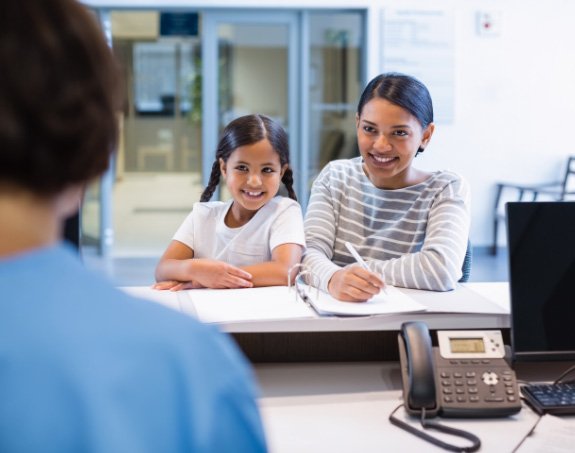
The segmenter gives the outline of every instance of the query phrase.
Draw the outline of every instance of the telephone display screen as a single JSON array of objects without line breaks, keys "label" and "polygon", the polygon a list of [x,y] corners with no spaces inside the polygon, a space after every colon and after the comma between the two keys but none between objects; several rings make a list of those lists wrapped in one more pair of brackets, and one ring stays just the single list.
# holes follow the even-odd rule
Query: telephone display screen
[{"label": "telephone display screen", "polygon": [[450,349],[452,353],[485,353],[485,347],[483,338],[449,338]]}]

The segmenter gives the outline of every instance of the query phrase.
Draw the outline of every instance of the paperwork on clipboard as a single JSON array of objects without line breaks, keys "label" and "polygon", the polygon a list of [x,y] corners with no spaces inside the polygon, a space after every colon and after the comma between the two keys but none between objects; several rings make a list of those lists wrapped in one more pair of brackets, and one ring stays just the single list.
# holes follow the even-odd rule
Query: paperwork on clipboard
[{"label": "paperwork on clipboard", "polygon": [[307,285],[302,285],[308,297],[309,303],[313,305],[316,311],[322,314],[327,314],[343,316],[361,316],[384,315],[396,314],[412,312],[422,312],[428,310],[425,306],[417,302],[391,285],[386,285],[386,293],[381,292],[365,302],[346,302],[336,299],[327,293],[316,289]]},{"label": "paperwork on clipboard", "polygon": [[387,286],[388,295],[381,293],[369,301],[356,303],[339,301],[326,293],[302,283],[298,283],[297,296],[295,287],[279,286],[242,289],[196,289],[173,292],[156,290],[149,287],[125,287],[120,289],[134,296],[155,301],[208,323],[225,323],[273,320],[306,319],[316,319],[326,317],[336,317],[340,318],[397,315],[422,312],[429,314],[454,313],[463,313],[471,315],[509,315],[509,310],[472,290],[468,284],[459,286],[453,291],[439,293],[431,291],[414,290]]},{"label": "paperwork on clipboard", "polygon": [[388,294],[381,294],[365,302],[342,302],[323,292],[302,284],[298,289],[305,291],[309,302],[314,305],[312,310],[300,297],[296,297],[296,289],[282,286],[242,289],[225,289],[221,290],[205,289],[187,291],[190,301],[194,306],[198,318],[204,322],[212,323],[235,322],[262,320],[288,319],[317,317],[317,313],[328,315],[353,316],[365,316],[391,314],[410,312],[425,311],[426,307],[418,303],[395,288],[388,286]]}]

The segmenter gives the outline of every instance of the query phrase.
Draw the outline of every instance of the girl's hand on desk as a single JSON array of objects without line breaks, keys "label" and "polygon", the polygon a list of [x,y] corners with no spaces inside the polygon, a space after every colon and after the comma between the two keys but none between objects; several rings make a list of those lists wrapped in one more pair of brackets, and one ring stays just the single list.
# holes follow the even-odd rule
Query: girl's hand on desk
[{"label": "girl's hand on desk", "polygon": [[182,283],[174,280],[170,280],[168,281],[162,281],[158,282],[153,285],[152,284],[152,289],[161,290],[170,290],[177,286],[181,284]]},{"label": "girl's hand on desk", "polygon": [[193,289],[204,288],[199,283],[193,282],[181,282],[173,280],[168,281],[164,281],[158,282],[152,286],[153,289],[160,290],[165,290],[176,291],[188,289]]},{"label": "girl's hand on desk", "polygon": [[376,274],[366,270],[357,265],[352,265],[338,271],[333,275],[328,284],[328,290],[331,295],[337,299],[344,301],[359,302],[364,302],[380,292],[385,285],[382,279]]},{"label": "girl's hand on desk", "polygon": [[237,267],[221,261],[206,259],[193,259],[193,279],[195,283],[207,288],[249,288],[253,287],[252,278],[251,274]]}]

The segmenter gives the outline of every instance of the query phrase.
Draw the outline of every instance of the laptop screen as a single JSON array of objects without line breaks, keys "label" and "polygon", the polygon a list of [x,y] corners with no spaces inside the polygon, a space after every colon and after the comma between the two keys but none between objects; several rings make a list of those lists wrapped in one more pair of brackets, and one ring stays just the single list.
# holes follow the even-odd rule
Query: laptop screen
[{"label": "laptop screen", "polygon": [[575,360],[575,202],[512,202],[506,204],[511,304],[511,333],[512,347],[515,360]]}]

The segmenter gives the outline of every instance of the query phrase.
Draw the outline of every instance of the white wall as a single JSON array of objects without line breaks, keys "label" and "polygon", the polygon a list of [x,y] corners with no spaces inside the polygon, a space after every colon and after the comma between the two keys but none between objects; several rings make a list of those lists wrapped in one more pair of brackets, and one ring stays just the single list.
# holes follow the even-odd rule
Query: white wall
[{"label": "white wall", "polygon": [[[453,124],[439,125],[430,147],[418,159],[418,164],[425,169],[451,169],[463,175],[470,183],[472,190],[472,224],[471,239],[474,245],[488,245],[491,239],[491,212],[496,181],[539,182],[557,179],[569,154],[575,154],[575,145],[570,134],[575,130],[575,27],[572,22],[575,17],[575,2],[568,0],[421,0],[274,0],[273,4],[259,0],[154,1],[150,0],[134,1],[93,0],[85,2],[93,6],[146,5],[151,6],[220,7],[313,8],[365,8],[368,12],[368,76],[375,76],[381,69],[380,26],[381,10],[386,8],[449,9],[453,11],[455,23],[455,113]],[[495,37],[482,37],[476,33],[476,15],[478,11],[498,12],[501,16],[501,33]]]},{"label": "white wall", "polygon": [[[492,210],[496,181],[529,182],[540,182],[558,179],[569,154],[575,154],[575,146],[569,134],[575,127],[575,28],[572,21],[575,16],[575,3],[567,0],[548,0],[544,2],[534,0],[413,2],[391,0],[378,2],[381,6],[425,9],[450,8],[454,11],[455,31],[455,114],[453,123],[438,126],[431,145],[418,159],[418,164],[426,169],[448,168],[461,174],[469,181],[472,191],[472,222],[471,239],[474,245],[489,245],[492,235]],[[480,36],[476,31],[476,15],[478,11],[500,12],[500,34],[495,37]],[[377,54],[377,45],[372,47],[371,52]],[[500,240],[505,239],[501,229]],[[378,36],[379,30],[370,35]]]}]

